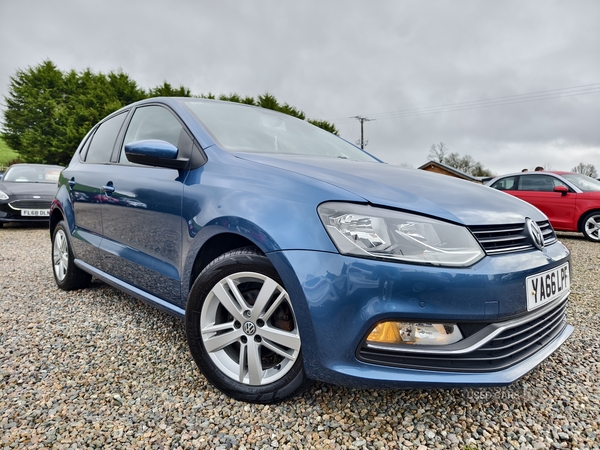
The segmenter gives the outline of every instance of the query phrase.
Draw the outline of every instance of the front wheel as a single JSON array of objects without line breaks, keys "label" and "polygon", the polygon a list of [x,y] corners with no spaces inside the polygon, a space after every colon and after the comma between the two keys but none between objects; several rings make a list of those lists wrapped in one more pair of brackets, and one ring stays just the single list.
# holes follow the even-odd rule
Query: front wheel
[{"label": "front wheel", "polygon": [[600,242],[600,211],[596,211],[590,213],[586,215],[582,221],[582,231],[586,239],[596,242]]},{"label": "front wheel", "polygon": [[52,236],[52,255],[53,271],[56,283],[58,287],[66,291],[78,289],[86,287],[90,283],[92,276],[88,273],[75,266],[73,255],[68,236],[67,226],[65,222],[61,220],[57,225]]},{"label": "front wheel", "polygon": [[186,333],[192,356],[207,379],[217,388],[228,395],[239,400],[257,403],[271,403],[280,401],[297,394],[308,386],[309,382],[304,372],[301,348],[301,339],[295,314],[289,297],[277,273],[266,256],[251,247],[227,253],[216,259],[205,268],[194,283],[190,293],[186,310]]}]

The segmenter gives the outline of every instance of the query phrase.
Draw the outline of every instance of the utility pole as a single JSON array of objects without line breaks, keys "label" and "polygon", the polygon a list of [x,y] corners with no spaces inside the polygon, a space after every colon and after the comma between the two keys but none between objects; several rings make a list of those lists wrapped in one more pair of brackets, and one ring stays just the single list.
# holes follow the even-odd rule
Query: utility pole
[{"label": "utility pole", "polygon": [[360,140],[355,143],[360,144],[360,148],[363,149],[368,143],[369,142],[364,140],[364,122],[375,120],[373,119],[369,119],[365,117],[361,116],[354,116],[350,118],[354,118],[360,121],[361,129],[361,136]]}]

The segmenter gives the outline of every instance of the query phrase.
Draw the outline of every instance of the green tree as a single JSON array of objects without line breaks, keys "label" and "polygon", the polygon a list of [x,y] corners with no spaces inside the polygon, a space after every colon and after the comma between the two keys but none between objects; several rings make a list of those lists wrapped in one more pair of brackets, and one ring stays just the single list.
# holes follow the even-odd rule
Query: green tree
[{"label": "green tree", "polygon": [[165,81],[164,81],[162,85],[157,86],[149,91],[149,97],[192,97],[191,92],[189,88],[182,86],[176,89],[172,87],[172,85]]},{"label": "green tree", "polygon": [[[17,71],[10,79],[9,94],[5,97],[6,107],[4,117],[3,136],[7,144],[16,151],[24,162],[52,163],[64,165],[68,164],[78,145],[89,130],[104,117],[126,105],[151,96],[191,96],[191,90],[183,86],[175,88],[166,81],[147,92],[139,87],[128,75],[120,70],[106,74],[94,72],[90,70],[63,72],[49,59],[36,66]],[[286,103],[280,104],[272,94],[266,93],[255,99],[249,96],[243,97],[233,93],[219,96],[221,100],[260,106],[279,111],[306,121],[305,113]],[[339,133],[333,124],[320,120],[308,120],[313,124],[335,134]],[[215,99],[215,94],[209,93],[199,97]]]},{"label": "green tree", "polygon": [[305,113],[286,103],[283,104],[283,105],[278,108],[278,111],[292,116],[298,118],[302,120],[306,119]]},{"label": "green tree", "polygon": [[[239,94],[233,93],[228,95],[223,95],[223,94],[219,96],[219,100],[224,101],[226,101],[238,103],[242,103],[242,99]],[[253,98],[252,101],[254,101]]]},{"label": "green tree", "polygon": [[267,109],[276,110],[277,112],[280,108],[279,104],[275,97],[267,92],[267,93],[258,96],[257,106]]},{"label": "green tree", "polygon": [[74,71],[61,72],[52,61],[46,60],[37,66],[18,71],[10,80],[9,93],[5,98],[6,104],[3,132],[4,139],[20,156],[23,161],[67,165],[81,140],[93,125],[107,115],[127,104],[144,98],[148,95],[127,75],[122,72],[111,72],[107,75],[93,72],[89,69],[78,73]]},{"label": "green tree", "polygon": [[327,121],[323,120],[315,120],[309,119],[308,122],[333,134],[338,135],[339,135],[339,132],[333,124]]},{"label": "green tree", "polygon": [[492,177],[495,175],[491,170],[487,169],[486,170],[480,162],[476,162],[472,169],[471,170],[471,175],[475,176],[476,177]]},{"label": "green tree", "polygon": [[3,136],[8,145],[20,154],[23,161],[38,162],[47,162],[48,152],[54,148],[54,136],[61,132],[58,118],[59,112],[59,106],[63,101],[65,93],[65,85],[63,73],[50,61],[45,61],[37,67],[17,71],[16,75],[10,79],[9,96],[5,98],[6,106]]},{"label": "green tree", "polygon": [[[240,103],[257,106],[267,109],[273,110],[287,114],[302,120],[306,120],[310,123],[318,127],[337,135],[339,133],[334,124],[323,120],[306,119],[305,113],[297,108],[286,103],[280,104],[278,100],[271,94],[267,92],[263,95],[259,95],[257,99],[247,96],[243,98],[235,92],[227,95],[223,94],[218,96],[218,100]],[[200,95],[201,98],[216,99],[215,95],[209,92],[210,93]]]},{"label": "green tree", "polygon": [[[138,86],[136,82],[129,77],[130,76],[120,70],[116,72],[111,71],[108,75],[109,84],[114,94],[122,106],[141,100],[149,96],[143,89]],[[179,89],[178,95],[184,96],[180,90],[185,89],[182,85]],[[100,73],[99,76],[103,76]]]}]

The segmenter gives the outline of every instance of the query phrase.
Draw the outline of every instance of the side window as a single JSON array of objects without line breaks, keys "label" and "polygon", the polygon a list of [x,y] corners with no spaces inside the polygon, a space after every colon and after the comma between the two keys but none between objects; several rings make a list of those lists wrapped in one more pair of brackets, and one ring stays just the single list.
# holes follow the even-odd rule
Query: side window
[{"label": "side window", "polygon": [[553,177],[550,177],[552,181],[553,185],[553,188],[557,186],[563,186],[570,190],[571,191],[573,190],[566,184],[562,181],[557,178]]},{"label": "side window", "polygon": [[136,109],[130,123],[126,133],[119,161],[121,163],[129,163],[126,157],[124,148],[125,144],[132,142],[149,139],[156,139],[166,141],[178,147],[180,137],[183,127],[171,112],[165,108],[158,106],[144,106]]},{"label": "side window", "polygon": [[500,190],[512,190],[516,189],[515,184],[516,177],[512,176],[510,177],[503,178],[495,182],[491,187]]},{"label": "side window", "polygon": [[556,185],[564,185],[558,180],[551,176],[547,175],[532,175],[528,176],[526,175],[520,177],[519,186],[519,190],[528,191],[535,191],[552,192]]},{"label": "side window", "polygon": [[99,126],[91,140],[89,147],[85,156],[85,161],[89,163],[106,163],[110,162],[112,151],[119,132],[127,114],[126,111],[106,121]]}]

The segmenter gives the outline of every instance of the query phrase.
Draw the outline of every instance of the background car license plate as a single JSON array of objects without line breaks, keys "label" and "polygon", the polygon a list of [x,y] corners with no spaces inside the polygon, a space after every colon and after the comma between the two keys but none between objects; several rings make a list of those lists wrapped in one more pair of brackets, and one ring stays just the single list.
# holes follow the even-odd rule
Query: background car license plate
[{"label": "background car license plate", "polygon": [[529,311],[549,303],[557,298],[570,291],[570,276],[568,262],[558,267],[526,278],[527,300],[527,308]]},{"label": "background car license plate", "polygon": [[21,215],[24,216],[31,216],[36,217],[45,216],[49,216],[49,210],[26,209],[25,209],[21,209]]}]

